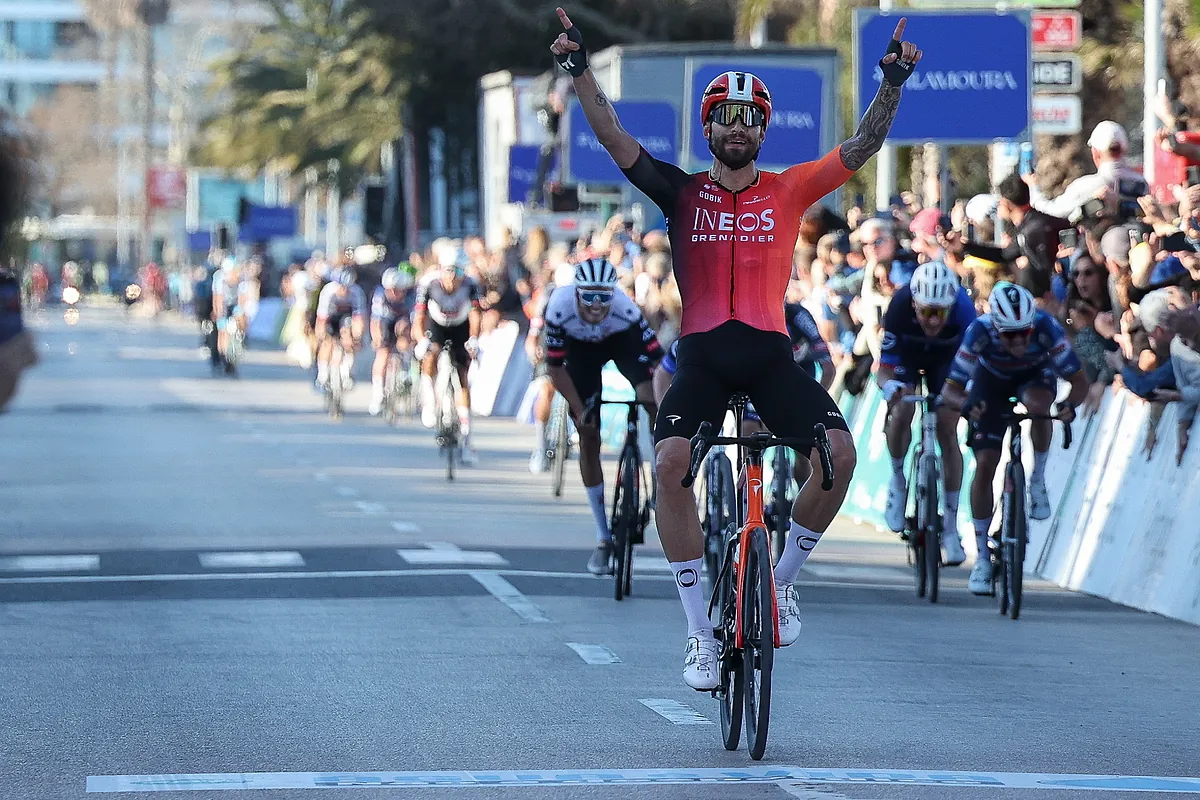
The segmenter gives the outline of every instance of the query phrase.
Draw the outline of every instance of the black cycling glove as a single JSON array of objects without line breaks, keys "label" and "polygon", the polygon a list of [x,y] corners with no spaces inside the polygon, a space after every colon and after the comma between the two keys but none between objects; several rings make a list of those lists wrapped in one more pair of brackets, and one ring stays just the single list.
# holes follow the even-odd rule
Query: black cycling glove
[{"label": "black cycling glove", "polygon": [[912,74],[913,64],[902,61],[902,47],[900,41],[892,39],[884,56],[895,54],[897,59],[887,64],[881,58],[879,65],[887,82],[893,86],[900,87]]},{"label": "black cycling glove", "polygon": [[558,64],[573,77],[579,77],[587,70],[588,66],[586,49],[583,43],[582,36],[577,26],[573,26],[565,31],[569,40],[577,44],[579,49],[575,51],[556,56]]}]

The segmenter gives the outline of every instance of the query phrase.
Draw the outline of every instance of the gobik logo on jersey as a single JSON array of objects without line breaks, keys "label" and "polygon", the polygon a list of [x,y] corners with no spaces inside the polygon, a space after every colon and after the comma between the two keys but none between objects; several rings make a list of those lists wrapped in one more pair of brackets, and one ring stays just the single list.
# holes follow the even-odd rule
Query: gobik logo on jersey
[{"label": "gobik logo on jersey", "polygon": [[766,243],[775,241],[772,232],[776,224],[773,216],[775,209],[767,208],[760,211],[735,213],[696,208],[695,213],[691,241],[696,242],[748,242]]}]

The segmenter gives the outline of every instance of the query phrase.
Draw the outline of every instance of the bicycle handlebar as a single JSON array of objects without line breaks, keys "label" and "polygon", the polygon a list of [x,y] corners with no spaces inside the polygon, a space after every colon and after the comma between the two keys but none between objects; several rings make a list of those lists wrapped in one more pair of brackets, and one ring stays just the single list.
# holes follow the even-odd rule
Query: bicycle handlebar
[{"label": "bicycle handlebar", "polygon": [[800,447],[817,448],[822,469],[822,489],[829,492],[833,487],[834,477],[832,450],[825,426],[819,423],[814,426],[813,438],[786,437],[777,437],[767,432],[758,432],[745,437],[712,437],[712,423],[705,421],[700,426],[695,436],[690,440],[691,448],[691,459],[688,472],[680,483],[685,488],[691,488],[705,456],[714,445],[740,445],[759,452],[775,446]]},{"label": "bicycle handlebar", "polygon": [[1070,421],[1063,420],[1061,416],[1049,414],[1008,413],[1001,415],[1001,418],[1010,423],[1019,423],[1027,420],[1032,421],[1044,420],[1045,421],[1060,421],[1063,425],[1063,440],[1062,449],[1069,450],[1072,443],[1072,426]]}]

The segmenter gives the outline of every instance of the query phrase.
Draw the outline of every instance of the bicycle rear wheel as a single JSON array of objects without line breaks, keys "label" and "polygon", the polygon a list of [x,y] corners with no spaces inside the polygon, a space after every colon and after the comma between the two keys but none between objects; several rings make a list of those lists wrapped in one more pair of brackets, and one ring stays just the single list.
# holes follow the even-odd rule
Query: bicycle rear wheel
[{"label": "bicycle rear wheel", "polygon": [[791,498],[789,497],[791,484],[791,466],[787,447],[776,447],[773,457],[772,502],[774,513],[770,523],[773,529],[771,540],[772,563],[777,563],[783,552],[790,531],[791,513]]},{"label": "bicycle rear wheel", "polygon": [[623,450],[619,462],[612,520],[610,527],[614,550],[614,598],[620,602],[629,592],[631,585],[633,538],[633,529],[639,518],[637,462],[632,446],[628,445]]},{"label": "bicycle rear wheel", "polygon": [[551,450],[552,492],[554,497],[561,497],[565,480],[566,463],[568,455],[568,423],[567,404],[561,397],[556,395],[552,408],[549,439]]},{"label": "bicycle rear wheel", "polygon": [[727,750],[734,751],[739,746],[743,721],[744,701],[743,662],[742,653],[736,648],[736,614],[737,596],[735,588],[736,574],[733,564],[738,542],[737,536],[732,536],[722,545],[723,565],[719,572],[714,574],[713,598],[710,604],[713,609],[714,633],[721,645],[721,654],[719,666],[719,685],[714,694],[721,702],[721,723],[723,744]]},{"label": "bicycle rear wheel", "polygon": [[1025,506],[1025,477],[1023,468],[1014,465],[1012,496],[1011,504],[1014,512],[1011,518],[1004,543],[1005,580],[1007,592],[1008,616],[1014,620],[1018,620],[1021,608],[1023,591],[1023,565],[1026,551],[1027,521]]},{"label": "bicycle rear wheel", "polygon": [[721,570],[728,530],[735,522],[733,511],[737,502],[731,465],[727,456],[722,452],[712,452],[705,467],[707,495],[706,511],[708,523],[703,529],[705,536],[705,562],[710,587],[715,589],[717,578]]},{"label": "bicycle rear wheel", "polygon": [[770,564],[770,554],[767,531],[759,526],[750,531],[751,539],[740,601],[742,605],[743,655],[743,679],[745,686],[745,719],[748,751],[753,760],[761,760],[765,751],[769,726],[772,669],[775,644],[776,613],[774,606],[774,588]]},{"label": "bicycle rear wheel", "polygon": [[384,383],[385,395],[384,393],[382,413],[385,421],[388,425],[395,425],[397,413],[396,405],[398,400],[397,394],[398,378],[398,371],[395,355],[390,355],[385,370]]},{"label": "bicycle rear wheel", "polygon": [[935,463],[931,457],[924,470],[923,499],[920,510],[919,517],[924,545],[924,562],[923,567],[926,577],[926,592],[929,602],[936,604],[938,597],[941,558],[940,537],[941,533],[938,516],[938,477]]},{"label": "bicycle rear wheel", "polygon": [[[906,515],[905,522],[906,535],[910,551],[910,564],[914,571],[916,591],[918,598],[924,598],[927,592],[926,551],[926,537],[921,525],[923,510],[921,497],[919,491],[916,500],[916,514],[912,518]],[[920,474],[920,460],[912,471],[908,482],[909,492],[913,491],[913,487],[919,486]],[[905,497],[905,508],[907,512],[909,497]]]}]

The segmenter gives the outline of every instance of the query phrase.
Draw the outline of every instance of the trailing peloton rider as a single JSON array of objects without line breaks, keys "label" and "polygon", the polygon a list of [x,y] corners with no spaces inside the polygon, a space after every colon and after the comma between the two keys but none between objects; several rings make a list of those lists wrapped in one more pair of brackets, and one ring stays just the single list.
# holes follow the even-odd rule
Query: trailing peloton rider
[{"label": "trailing peloton rider", "polygon": [[437,399],[435,395],[435,380],[439,357],[443,347],[449,347],[451,361],[458,374],[460,385],[457,408],[461,430],[468,444],[462,450],[462,460],[469,463],[475,461],[475,454],[470,445],[470,393],[468,375],[471,361],[477,353],[481,314],[480,306],[482,294],[478,283],[465,273],[465,255],[455,245],[445,243],[436,248],[441,268],[432,272],[421,280],[417,294],[413,327],[418,338],[415,350],[416,357],[422,361],[421,393],[422,421],[426,428],[433,428],[437,420]]},{"label": "trailing peloton rider", "polygon": [[794,503],[791,532],[775,572],[782,644],[792,644],[799,635],[800,620],[792,585],[807,556],[840,509],[856,460],[853,440],[838,407],[820,385],[794,362],[782,310],[800,219],[807,208],[844,183],[882,146],[897,111],[903,84],[922,55],[913,43],[900,41],[906,22],[901,18],[880,65],[881,87],[853,137],[818,161],[800,164],[780,173],[762,172],[754,165],[772,116],[771,95],[761,80],[747,72],[725,72],[710,83],[701,99],[701,123],[715,161],[706,173],[690,174],[650,156],[623,127],[588,66],[582,36],[561,7],[557,12],[564,29],[550,48],[561,66],[571,74],[581,108],[597,138],[632,183],[658,205],[668,220],[674,263],[683,306],[678,369],[661,406],[655,431],[658,484],[657,521],[659,535],[673,570],[689,626],[683,680],[698,691],[718,686],[718,647],[701,585],[703,543],[694,497],[681,483],[690,463],[690,439],[704,420],[719,428],[732,392],[746,392],[769,430],[783,437],[811,437],[816,422],[828,427],[837,478],[832,492],[822,492],[818,482],[809,480]]},{"label": "trailing peloton rider", "polygon": [[402,359],[402,369],[408,369],[411,350],[411,320],[416,301],[415,280],[411,267],[406,264],[385,270],[381,277],[381,284],[374,293],[371,305],[371,338],[376,350],[372,370],[372,396],[368,412],[375,417],[382,412],[385,389],[384,384],[388,360],[393,352],[400,352]]},{"label": "trailing peloton rider", "polygon": [[[887,441],[893,468],[885,512],[887,525],[898,534],[904,529],[907,492],[905,462],[912,438],[913,405],[899,402],[904,395],[915,393],[923,379],[928,395],[940,395],[965,332],[976,317],[973,301],[951,270],[939,261],[930,261],[918,267],[909,283],[897,290],[888,307],[883,324],[880,365],[877,380],[888,406]],[[962,452],[958,442],[959,411],[940,404],[937,411],[937,437],[943,462],[945,511],[942,536],[946,564],[954,567],[964,562],[965,556],[957,530],[957,515],[963,468]]]},{"label": "trailing peloton rider", "polygon": [[600,454],[600,419],[603,367],[611,360],[634,388],[637,399],[646,405],[652,425],[656,411],[651,380],[652,371],[662,354],[659,342],[640,309],[625,293],[615,289],[618,277],[615,268],[603,258],[585,260],[576,266],[573,284],[557,287],[548,301],[544,316],[545,354],[548,374],[556,390],[563,395],[579,434],[580,470],[596,527],[597,546],[589,561],[587,570],[596,575],[607,574],[611,570],[612,541],[607,519]]},{"label": "trailing peloton rider", "polygon": [[324,286],[319,295],[317,305],[316,330],[318,339],[317,372],[316,384],[323,390],[329,386],[329,372],[335,336],[340,339],[343,349],[340,368],[344,387],[347,392],[352,386],[352,373],[355,353],[361,346],[365,325],[366,300],[364,291],[357,283],[357,274],[353,268],[343,267],[331,271],[329,283]]},{"label": "trailing peloton rider", "polygon": [[[943,401],[970,418],[969,442],[975,456],[975,471],[970,492],[978,554],[967,585],[972,593],[980,595],[991,594],[992,570],[988,546],[989,530],[994,511],[993,484],[1008,424],[1001,416],[1012,411],[1011,398],[1019,398],[1031,414],[1048,414],[1057,394],[1056,374],[1072,384],[1068,397],[1057,404],[1057,413],[1066,423],[1074,419],[1075,410],[1087,394],[1089,385],[1079,359],[1073,351],[1059,322],[1052,316],[1036,307],[1031,292],[1006,281],[995,284],[989,299],[989,313],[975,320],[967,329],[946,382]],[[1052,435],[1051,421],[1038,419],[1031,423],[1030,435],[1034,452],[1034,468],[1029,478],[1029,506],[1031,518],[1045,521],[1050,515],[1050,503],[1044,477]]]}]

